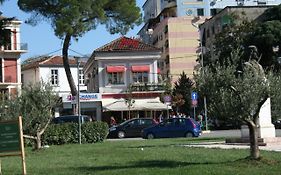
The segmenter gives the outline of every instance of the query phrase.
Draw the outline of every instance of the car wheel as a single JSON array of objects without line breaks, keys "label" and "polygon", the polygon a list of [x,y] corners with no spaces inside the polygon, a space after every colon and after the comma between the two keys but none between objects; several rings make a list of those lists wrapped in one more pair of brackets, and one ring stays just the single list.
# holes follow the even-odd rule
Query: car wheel
[{"label": "car wheel", "polygon": [[147,139],[154,139],[155,138],[154,134],[150,133],[148,134],[147,135]]},{"label": "car wheel", "polygon": [[191,132],[187,132],[185,135],[185,137],[193,137],[193,134]]},{"label": "car wheel", "polygon": [[123,131],[119,131],[118,134],[118,138],[124,138],[125,136],[125,132]]}]

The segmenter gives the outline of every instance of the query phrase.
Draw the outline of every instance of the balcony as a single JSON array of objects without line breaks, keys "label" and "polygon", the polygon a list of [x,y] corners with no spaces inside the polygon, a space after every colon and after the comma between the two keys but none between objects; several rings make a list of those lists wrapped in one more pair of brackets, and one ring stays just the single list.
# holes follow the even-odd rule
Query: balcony
[{"label": "balcony", "polygon": [[164,84],[147,83],[146,83],[133,83],[135,84],[131,84],[131,88],[132,92],[143,92],[148,91],[146,92],[155,91],[164,91],[165,89]]},{"label": "balcony", "polygon": [[0,46],[0,52],[27,52],[28,48],[28,44],[26,43],[12,43],[14,44],[8,43],[10,44],[5,44],[4,46]]}]

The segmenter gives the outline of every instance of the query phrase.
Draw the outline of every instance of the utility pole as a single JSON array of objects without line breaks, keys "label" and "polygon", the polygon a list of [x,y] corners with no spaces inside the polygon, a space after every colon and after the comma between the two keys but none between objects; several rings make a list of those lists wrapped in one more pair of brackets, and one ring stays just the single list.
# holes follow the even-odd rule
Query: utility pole
[{"label": "utility pole", "polygon": [[[198,25],[199,24],[195,24],[200,20],[200,16],[199,19],[197,16],[194,23],[193,21],[192,24],[192,25],[199,30],[200,41],[201,58],[201,61],[200,62],[202,70],[203,70],[202,73],[203,77],[204,77],[204,73],[203,66],[204,68],[204,64],[203,60],[204,62],[203,49],[203,34],[201,31],[200,33],[200,29]],[[205,127],[206,125],[205,129],[208,130],[208,126],[207,111],[207,100],[205,94],[204,97],[204,109],[205,123]],[[204,32],[204,30],[202,31]]]}]

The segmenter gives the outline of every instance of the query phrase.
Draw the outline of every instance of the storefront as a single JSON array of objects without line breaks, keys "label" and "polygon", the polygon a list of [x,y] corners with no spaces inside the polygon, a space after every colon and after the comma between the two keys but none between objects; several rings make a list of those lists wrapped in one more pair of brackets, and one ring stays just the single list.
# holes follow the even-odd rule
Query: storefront
[{"label": "storefront", "polygon": [[[101,112],[102,108],[101,101],[101,94],[99,93],[80,93],[80,98],[81,114],[89,116],[93,121],[98,120],[96,121],[101,121],[102,119],[101,115],[102,116]],[[62,97],[63,107],[65,113],[73,113],[73,106],[77,105],[76,102],[77,101],[76,98],[71,95],[65,95]]]},{"label": "storefront", "polygon": [[160,101],[159,97],[155,97],[157,98],[152,98],[132,99],[131,101],[131,105],[129,105],[124,98],[115,99],[113,98],[108,98],[102,99],[103,119],[103,120],[107,121],[112,116],[116,118],[116,120],[120,122],[129,119],[134,118],[138,118],[142,117],[147,118],[151,118],[158,119],[159,115],[164,112],[165,112],[172,108],[170,106],[165,104]]}]

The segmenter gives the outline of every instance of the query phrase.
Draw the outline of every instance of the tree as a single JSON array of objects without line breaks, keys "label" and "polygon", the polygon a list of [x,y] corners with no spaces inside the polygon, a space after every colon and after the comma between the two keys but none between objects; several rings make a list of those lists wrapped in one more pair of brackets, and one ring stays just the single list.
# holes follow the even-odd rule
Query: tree
[{"label": "tree", "polygon": [[[220,116],[233,118],[241,121],[247,124],[249,128],[250,138],[250,158],[255,159],[260,158],[260,154],[257,141],[257,131],[256,133],[258,122],[259,112],[262,106],[269,96],[269,84],[271,83],[266,80],[264,71],[260,64],[256,60],[252,59],[244,64],[243,65],[243,71],[237,75],[237,66],[229,64],[225,65],[218,65],[214,66],[215,70],[207,66],[201,69],[195,76],[195,81],[199,92],[204,91],[208,99],[210,99],[208,105],[209,105],[208,109],[214,113],[216,112],[222,115]],[[234,57],[239,57],[239,54],[235,53],[231,55]],[[230,58],[227,60],[236,60],[239,58]],[[204,76],[202,76],[202,71],[204,71]],[[214,102],[213,99],[216,99],[215,104]]]},{"label": "tree", "polygon": [[22,93],[20,97],[15,97],[10,100],[5,100],[1,101],[0,108],[1,111],[0,120],[4,120],[15,118],[19,116],[23,116],[23,123],[24,137],[35,140],[35,149],[41,148],[41,137],[43,133],[44,133],[50,122],[53,117],[52,111],[59,103],[59,97],[53,93],[51,85],[39,83],[34,85],[30,85],[22,89]]},{"label": "tree", "polygon": [[174,104],[177,108],[177,112],[179,112],[178,110],[187,114],[190,112],[191,100],[190,96],[193,83],[187,76],[184,71],[183,71],[179,78],[177,82],[175,82],[173,90],[173,100]]},{"label": "tree", "polygon": [[131,117],[131,109],[133,106],[135,102],[134,98],[133,97],[133,90],[132,85],[129,85],[127,89],[126,95],[125,98],[125,104],[127,105],[128,109],[128,119],[132,118]]},{"label": "tree", "polygon": [[[259,20],[254,21],[250,21],[244,16],[236,13],[230,15],[232,20],[229,24],[225,25],[222,32],[216,34],[215,39],[213,46],[214,48],[214,52],[217,57],[216,61],[217,61],[221,64],[225,64],[225,58],[230,56],[233,50],[239,50],[244,54],[239,57],[240,61],[240,64],[248,60],[251,53],[249,53],[248,47],[252,45],[256,46],[259,51],[261,56],[259,62],[265,69],[273,67],[278,68],[277,58],[281,56],[281,46],[280,42],[281,38],[281,5],[271,8],[267,9],[264,14],[260,16]],[[206,56],[210,53],[206,53],[204,60],[204,66],[210,63],[210,58]],[[215,62],[213,56],[211,62]]]},{"label": "tree", "polygon": [[33,14],[28,22],[35,25],[38,21],[44,20],[51,23],[56,36],[63,39],[63,47],[62,51],[64,67],[72,94],[74,97],[77,93],[76,87],[70,70],[68,59],[68,50],[71,43],[71,39],[77,39],[82,36],[87,32],[96,28],[100,24],[105,24],[108,30],[112,34],[121,32],[119,33],[125,34],[128,30],[141,22],[141,18],[140,9],[136,5],[135,0],[55,0],[18,0],[19,8],[24,11]]}]

